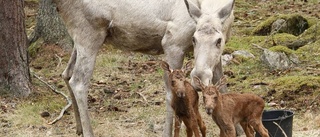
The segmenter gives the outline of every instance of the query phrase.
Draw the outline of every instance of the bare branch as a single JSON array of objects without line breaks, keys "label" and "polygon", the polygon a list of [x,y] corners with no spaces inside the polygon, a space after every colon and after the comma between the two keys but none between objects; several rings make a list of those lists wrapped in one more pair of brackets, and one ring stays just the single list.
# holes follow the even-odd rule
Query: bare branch
[{"label": "bare branch", "polygon": [[134,92],[141,96],[146,103],[147,103],[147,99],[146,98],[143,94],[139,92]]},{"label": "bare branch", "polygon": [[56,54],[54,55],[58,58],[59,62],[57,66],[55,67],[57,68],[61,66],[62,58],[60,57]]},{"label": "bare branch", "polygon": [[39,80],[50,88],[54,93],[59,94],[60,94],[66,98],[67,102],[67,104],[61,111],[58,117],[53,120],[53,121],[47,123],[51,125],[55,123],[62,118],[62,117],[64,113],[72,104],[72,102],[68,96],[62,92],[61,92],[57,90],[56,89],[56,88],[40,78],[40,77],[33,72],[32,71],[33,75],[34,76]]}]

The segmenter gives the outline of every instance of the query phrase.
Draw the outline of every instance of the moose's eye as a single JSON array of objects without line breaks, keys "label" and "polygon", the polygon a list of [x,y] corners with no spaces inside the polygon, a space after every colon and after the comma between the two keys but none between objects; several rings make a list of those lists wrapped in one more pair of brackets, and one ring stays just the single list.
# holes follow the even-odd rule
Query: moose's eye
[{"label": "moose's eye", "polygon": [[172,81],[172,85],[176,84],[175,83],[175,81]]},{"label": "moose's eye", "polygon": [[219,49],[221,47],[221,43],[222,39],[220,37],[217,41],[216,45]]},{"label": "moose's eye", "polygon": [[219,98],[216,96],[213,98],[216,100]]}]

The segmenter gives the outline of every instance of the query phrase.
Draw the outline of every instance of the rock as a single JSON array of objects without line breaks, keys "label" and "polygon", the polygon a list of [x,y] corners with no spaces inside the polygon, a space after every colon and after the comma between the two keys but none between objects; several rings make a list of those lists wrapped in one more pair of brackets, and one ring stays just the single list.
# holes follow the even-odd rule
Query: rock
[{"label": "rock", "polygon": [[241,56],[247,58],[255,58],[255,57],[252,53],[242,50],[237,50],[239,51],[235,51],[231,54],[234,56]]},{"label": "rock", "polygon": [[258,25],[252,32],[253,35],[259,35],[261,36],[270,35],[274,29],[280,29],[279,32],[280,33],[286,33],[291,34],[297,36],[304,32],[309,26],[307,19],[297,14],[291,14],[287,15],[279,15],[273,16],[269,18],[265,21]]},{"label": "rock", "polygon": [[282,19],[277,19],[276,21],[272,23],[271,30],[271,32],[279,31],[283,31],[282,32],[286,30],[284,29],[288,27],[287,26],[286,20]]},{"label": "rock", "polygon": [[45,111],[40,114],[42,118],[43,117],[49,117],[50,115],[50,113],[46,111]]},{"label": "rock", "polygon": [[233,58],[234,57],[230,54],[226,54],[222,55],[222,66],[224,66],[230,63]]},{"label": "rock", "polygon": [[278,70],[282,70],[287,69],[294,66],[299,63],[299,59],[293,54],[289,55],[289,56],[287,55],[283,52],[274,52],[270,50],[266,49],[264,49],[263,54],[261,57],[261,61],[269,66],[270,69]]}]

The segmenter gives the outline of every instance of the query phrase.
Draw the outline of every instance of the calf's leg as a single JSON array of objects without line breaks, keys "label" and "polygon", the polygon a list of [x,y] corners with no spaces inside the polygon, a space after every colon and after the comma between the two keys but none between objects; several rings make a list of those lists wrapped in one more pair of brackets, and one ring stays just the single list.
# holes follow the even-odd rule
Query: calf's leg
[{"label": "calf's leg", "polygon": [[174,132],[174,137],[179,137],[180,130],[181,126],[181,121],[177,115],[175,118],[175,122],[174,129],[175,127]]},{"label": "calf's leg", "polygon": [[251,120],[250,125],[252,125],[253,128],[258,132],[259,132],[262,137],[269,137],[268,131],[263,125],[260,119],[256,120],[252,121]]},{"label": "calf's leg", "polygon": [[198,108],[196,108],[196,112],[197,122],[201,132],[202,136],[202,137],[206,137],[206,127],[199,112]]},{"label": "calf's leg", "polygon": [[252,128],[247,121],[244,121],[240,122],[240,123],[246,135],[246,137],[254,137],[254,132]]}]

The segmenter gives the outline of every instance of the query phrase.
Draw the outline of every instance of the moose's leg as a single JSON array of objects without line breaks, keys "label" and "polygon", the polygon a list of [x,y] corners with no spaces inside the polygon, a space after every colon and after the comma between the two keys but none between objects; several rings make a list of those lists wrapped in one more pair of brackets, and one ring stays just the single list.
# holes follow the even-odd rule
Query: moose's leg
[{"label": "moose's leg", "polygon": [[73,75],[73,71],[76,60],[77,52],[75,47],[74,47],[70,58],[68,63],[66,69],[63,71],[62,76],[69,90],[69,91],[72,101],[74,111],[76,120],[76,132],[79,136],[80,135],[83,133],[81,124],[80,119],[79,111],[77,103],[74,95],[69,84],[69,81],[72,75]]},{"label": "moose's leg", "polygon": [[[162,40],[162,44],[164,51],[165,56],[165,60],[169,65],[171,70],[172,69],[181,69],[183,64],[183,61],[185,53],[187,46],[186,41],[185,43],[186,32],[182,32],[188,29],[186,28],[178,27],[173,24],[174,23],[169,23],[167,27],[167,30]],[[166,105],[167,111],[164,129],[163,136],[164,137],[172,137],[172,136],[173,114],[174,116],[173,110],[171,106],[172,92],[169,85],[168,74],[166,73],[165,72],[164,77],[166,93]]]},{"label": "moose's leg", "polygon": [[[220,60],[213,72],[213,76],[212,80],[213,84],[218,83],[216,82],[220,82],[219,81],[224,74],[223,75],[223,71],[221,59]],[[227,91],[227,87],[225,84],[220,90],[221,93],[226,93]]]},{"label": "moose's leg", "polygon": [[90,124],[90,120],[88,110],[87,98],[90,81],[93,71],[97,54],[100,47],[103,43],[106,36],[106,34],[103,30],[105,29],[99,29],[99,31],[94,28],[87,22],[84,22],[78,25],[84,26],[88,27],[81,27],[73,28],[70,34],[74,41],[74,49],[67,67],[63,74],[66,81],[72,97],[75,108],[75,112],[77,123],[77,133],[80,134],[82,133],[84,137],[94,137],[93,132]]},{"label": "moose's leg", "polygon": [[[172,130],[173,120],[174,112],[171,106],[172,96],[172,91],[171,91],[167,73],[165,73],[164,76],[165,85],[166,93],[166,110],[167,114],[166,115],[165,124],[164,128],[163,137],[171,137],[172,135]],[[168,62],[168,63],[171,68],[169,69],[177,69],[182,67],[183,60],[183,54],[180,58],[182,58],[182,59],[176,60],[177,58],[171,57],[170,55],[176,54],[174,53],[167,53],[167,57],[166,62]],[[176,63],[179,62],[178,64]]]}]

